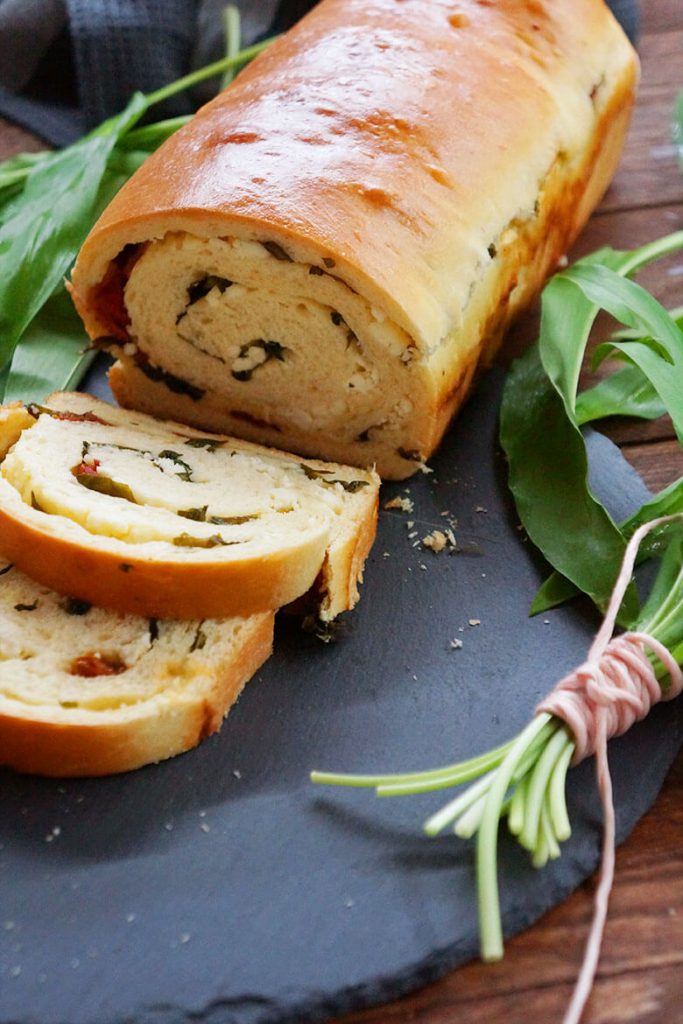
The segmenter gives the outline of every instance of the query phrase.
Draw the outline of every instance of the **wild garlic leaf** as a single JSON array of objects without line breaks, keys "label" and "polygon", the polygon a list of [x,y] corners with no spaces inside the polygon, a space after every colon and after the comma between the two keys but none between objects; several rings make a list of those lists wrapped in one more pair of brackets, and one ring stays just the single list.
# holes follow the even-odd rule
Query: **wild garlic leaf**
[{"label": "wild garlic leaf", "polygon": [[598,359],[608,356],[614,348],[618,350],[636,365],[650,382],[671,418],[679,441],[683,444],[683,335],[682,333],[678,352],[674,352],[673,358],[667,358],[668,348],[663,351],[657,340],[649,338],[627,342],[612,341],[598,347],[595,354]]},{"label": "wild garlic leaf", "polygon": [[[651,261],[683,248],[683,232],[678,232],[627,253],[603,248],[551,280],[543,292],[539,344],[514,365],[506,383],[501,411],[501,441],[509,461],[509,482],[524,528],[555,570],[604,609],[619,569],[626,543],[623,533],[588,488],[586,451],[575,411],[578,379],[590,331],[600,303],[629,327],[652,334],[671,360],[678,362],[681,331],[666,311],[640,287],[623,278]],[[572,586],[551,577],[534,600],[533,613],[572,595]],[[637,608],[635,589],[630,588],[622,608],[621,624],[631,621]],[[664,403],[678,410],[672,395],[666,394]],[[641,339],[629,343],[652,352]],[[664,375],[657,369],[657,382]]]},{"label": "wild garlic leaf", "polygon": [[[620,524],[620,529],[625,538],[629,539],[638,527],[651,520],[683,512],[683,476],[656,494],[627,519]],[[578,595],[581,591],[569,580],[556,571],[545,580],[534,597],[529,614],[532,616],[553,608]],[[652,531],[643,541],[639,550],[639,563],[650,557],[659,553],[665,546],[671,533],[678,529],[677,524],[667,524]]]},{"label": "wild garlic leaf", "polygon": [[[658,418],[666,413],[666,409],[653,386],[639,367],[634,364],[627,364],[593,386],[580,393],[577,397],[575,408],[576,418],[580,425],[603,418],[616,415],[650,419]],[[625,328],[612,333],[612,339],[618,341],[643,339],[643,332],[633,328]],[[683,329],[683,306],[669,311],[670,315],[679,328]],[[615,351],[615,353],[624,363],[626,358]]]},{"label": "wild garlic leaf", "polygon": [[[673,591],[683,565],[683,536],[681,532],[681,526],[680,521],[677,525],[677,534],[673,536],[664,551],[659,570],[642,610],[642,620],[646,621],[661,609]],[[677,615],[678,622],[676,632],[676,640],[680,640],[680,619]]]},{"label": "wild garlic leaf", "polygon": [[605,265],[586,265],[580,261],[559,275],[562,279],[571,281],[578,286],[588,300],[609,313],[621,323],[659,342],[673,359],[683,344],[683,332],[667,310],[649,293],[640,285]]},{"label": "wild garlic leaf", "polygon": [[16,348],[6,386],[4,400],[10,402],[15,400],[40,402],[52,390],[68,390],[75,386],[95,357],[95,352],[88,350],[88,340],[81,321],[65,289],[61,289],[50,298],[31,323],[23,336],[21,344]]},{"label": "wild garlic leaf", "polygon": [[622,276],[605,266],[584,267],[579,264],[563,273],[563,277],[577,284],[586,298],[597,304],[625,325],[643,333],[641,338],[619,340],[614,339],[598,347],[595,358],[597,363],[616,349],[637,366],[652,385],[673,421],[679,440],[683,441],[683,332],[677,323],[658,301],[638,284]]},{"label": "wild garlic leaf", "polygon": [[[538,347],[534,347],[513,365],[508,376],[501,406],[500,439],[508,459],[508,481],[521,521],[530,537],[554,568],[589,596],[600,609],[606,606],[626,544],[618,528],[604,507],[590,492],[587,484],[588,464],[585,443],[578,427],[568,415],[562,398],[545,373]],[[622,619],[630,622],[638,611],[635,590],[631,588],[625,600]]]},{"label": "wild garlic leaf", "polygon": [[141,115],[147,107],[147,99],[136,93],[122,114],[106,123],[102,130],[62,151],[50,155],[29,172],[23,192],[0,229],[0,396],[4,396],[5,384],[16,345],[29,324],[51,296],[68,270],[93,221],[92,213],[109,156],[118,139]]},{"label": "wild garlic leaf", "polygon": [[604,418],[617,415],[635,417],[649,420],[658,418],[665,414],[666,410],[654,387],[637,365],[628,365],[612,373],[607,377],[578,395],[575,406],[576,422],[581,425]]}]

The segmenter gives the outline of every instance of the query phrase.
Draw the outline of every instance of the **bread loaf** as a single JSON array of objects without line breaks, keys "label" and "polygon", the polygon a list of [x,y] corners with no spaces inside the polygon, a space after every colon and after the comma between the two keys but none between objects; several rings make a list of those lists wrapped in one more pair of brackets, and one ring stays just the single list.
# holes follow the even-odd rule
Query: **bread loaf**
[{"label": "bread loaf", "polygon": [[29,579],[13,566],[0,559],[0,764],[20,771],[55,776],[105,775],[132,769],[185,751],[219,729],[223,718],[245,684],[271,652],[273,613],[233,619],[176,622],[121,615],[93,607],[84,601],[65,598]]},{"label": "bread loaf", "polygon": [[84,394],[54,394],[41,406],[5,408],[0,418],[0,553],[37,581],[64,594],[122,612],[165,618],[216,618],[276,609],[302,595],[317,583],[321,618],[329,620],[355,603],[364,561],[374,536],[379,478],[373,472],[315,462],[139,414],[130,414]]},{"label": "bread loaf", "polygon": [[323,0],[302,22],[244,70],[233,84],[160,148],[123,188],[92,230],[72,271],[73,296],[91,337],[118,357],[110,382],[121,404],[310,455],[370,466],[391,479],[408,476],[431,454],[467,393],[478,365],[490,362],[507,323],[533,296],[571,243],[606,188],[618,160],[633,100],[638,62],[625,36],[602,0]]}]

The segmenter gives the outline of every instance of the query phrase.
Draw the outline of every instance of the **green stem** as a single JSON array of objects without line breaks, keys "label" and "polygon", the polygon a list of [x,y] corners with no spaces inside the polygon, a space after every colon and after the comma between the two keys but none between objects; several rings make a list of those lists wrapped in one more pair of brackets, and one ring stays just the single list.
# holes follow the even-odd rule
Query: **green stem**
[{"label": "green stem", "polygon": [[551,778],[549,790],[550,797],[549,804],[550,813],[556,837],[560,842],[568,840],[572,832],[566,804],[566,776],[575,748],[574,739],[567,732],[567,745],[557,761]]},{"label": "green stem", "polygon": [[619,268],[618,273],[628,275],[651,262],[676,252],[683,247],[683,231],[677,231],[643,246],[627,256]]},{"label": "green stem", "polygon": [[[226,41],[226,58],[235,57],[238,53],[240,48],[241,30],[240,10],[234,5],[230,4],[223,9],[223,15],[224,33]],[[221,80],[220,89],[225,89],[232,81],[236,72],[235,67],[229,67],[224,73]]]},{"label": "green stem", "polygon": [[469,786],[465,792],[458,795],[428,819],[423,826],[425,832],[431,836],[435,836],[470,808],[481,796],[486,794],[495,776],[495,770],[484,775],[476,782]]},{"label": "green stem", "polygon": [[536,845],[542,809],[548,784],[554,768],[566,744],[567,739],[565,731],[559,727],[545,747],[532,772],[528,790],[524,826],[520,835],[520,842],[529,849],[533,849]]},{"label": "green stem", "polygon": [[683,567],[682,567],[669,593],[650,620],[637,624],[637,629],[649,634],[662,642],[667,628],[671,624],[677,625],[680,620],[681,604],[683,593]]},{"label": "green stem", "polygon": [[557,859],[560,855],[560,849],[558,841],[554,831],[549,805],[549,791],[547,791],[545,797],[541,810],[540,827],[548,846],[550,859]]},{"label": "green stem", "polygon": [[527,794],[529,782],[529,777],[525,775],[520,781],[514,791],[508,816],[508,828],[512,835],[518,837],[522,830],[524,823],[524,812],[526,804]]},{"label": "green stem", "polygon": [[361,774],[335,773],[312,771],[309,779],[315,783],[354,787],[380,788],[391,787],[405,783],[416,783],[455,779],[455,782],[444,782],[436,788],[442,788],[446,785],[452,785],[475,778],[502,760],[514,741],[510,741],[482,755],[478,755],[468,760],[426,771],[409,773]]},{"label": "green stem", "polygon": [[477,838],[477,886],[479,901],[479,919],[483,959],[488,961],[501,959],[503,954],[503,943],[497,875],[497,837],[501,812],[512,778],[519,763],[526,753],[531,742],[543,736],[544,740],[556,730],[556,722],[547,712],[535,716],[519,736],[499,767],[488,794]]},{"label": "green stem", "polygon": [[178,130],[191,120],[192,115],[184,115],[171,118],[133,129],[122,138],[119,144],[122,148],[135,150],[148,148],[150,144],[155,145]]},{"label": "green stem", "polygon": [[232,56],[228,56],[193,72],[174,82],[147,95],[148,104],[152,106],[207,79],[223,73],[230,68],[234,68],[253,59],[269,46],[278,37],[273,37],[253,45]]}]

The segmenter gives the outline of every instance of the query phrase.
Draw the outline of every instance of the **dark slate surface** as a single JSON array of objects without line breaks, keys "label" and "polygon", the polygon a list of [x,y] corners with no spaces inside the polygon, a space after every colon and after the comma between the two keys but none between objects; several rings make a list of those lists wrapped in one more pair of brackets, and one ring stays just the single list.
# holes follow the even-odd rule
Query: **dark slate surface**
[{"label": "dark slate surface", "polygon": [[[276,655],[247,688],[220,736],[170,762],[113,779],[58,782],[2,774],[0,833],[0,1022],[44,1024],[305,1024],[400,995],[476,955],[478,945],[471,846],[451,836],[430,840],[420,834],[421,821],[443,801],[443,795],[377,801],[371,792],[313,788],[306,780],[309,768],[368,771],[420,769],[472,755],[507,738],[526,722],[536,702],[560,675],[583,659],[596,621],[580,604],[529,621],[526,612],[542,571],[519,530],[505,491],[503,459],[494,446],[500,378],[488,376],[433,463],[435,474],[385,488],[383,499],[410,492],[415,513],[383,512],[360,607],[346,619],[336,643],[325,646],[290,622],[279,624]],[[569,893],[598,863],[600,815],[590,763],[571,772],[570,809],[575,831],[560,860],[538,873],[511,841],[501,843],[502,893],[506,934],[516,933]],[[642,725],[611,745],[619,839],[623,839],[654,798],[680,742],[677,705],[660,705]],[[642,484],[607,441],[593,443],[594,475],[610,492],[619,517],[643,497]],[[458,517],[458,540],[470,553],[437,555],[411,547],[406,521],[414,518],[419,536],[444,523],[444,509]],[[462,650],[449,648],[453,637],[463,639]]]}]

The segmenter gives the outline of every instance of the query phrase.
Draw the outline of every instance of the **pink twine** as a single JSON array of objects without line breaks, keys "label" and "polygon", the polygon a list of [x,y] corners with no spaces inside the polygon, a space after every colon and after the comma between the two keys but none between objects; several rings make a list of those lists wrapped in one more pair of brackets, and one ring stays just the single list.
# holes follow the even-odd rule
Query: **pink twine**
[{"label": "pink twine", "polygon": [[[660,518],[644,524],[630,538],[603,623],[594,640],[585,663],[558,683],[553,690],[536,708],[537,713],[546,712],[564,720],[572,731],[575,741],[574,765],[595,752],[597,781],[603,809],[604,823],[600,879],[595,898],[593,920],[587,941],[581,970],[562,1024],[578,1024],[591,991],[597,966],[614,874],[615,844],[615,820],[611,778],[607,755],[607,742],[611,737],[623,734],[636,722],[644,718],[655,703],[676,697],[683,689],[683,672],[667,649],[653,637],[641,632],[629,632],[611,639],[617,615],[632,574],[639,545],[644,536],[656,527],[682,517],[675,515]],[[669,673],[670,684],[664,693],[644,649],[648,647]]]}]

